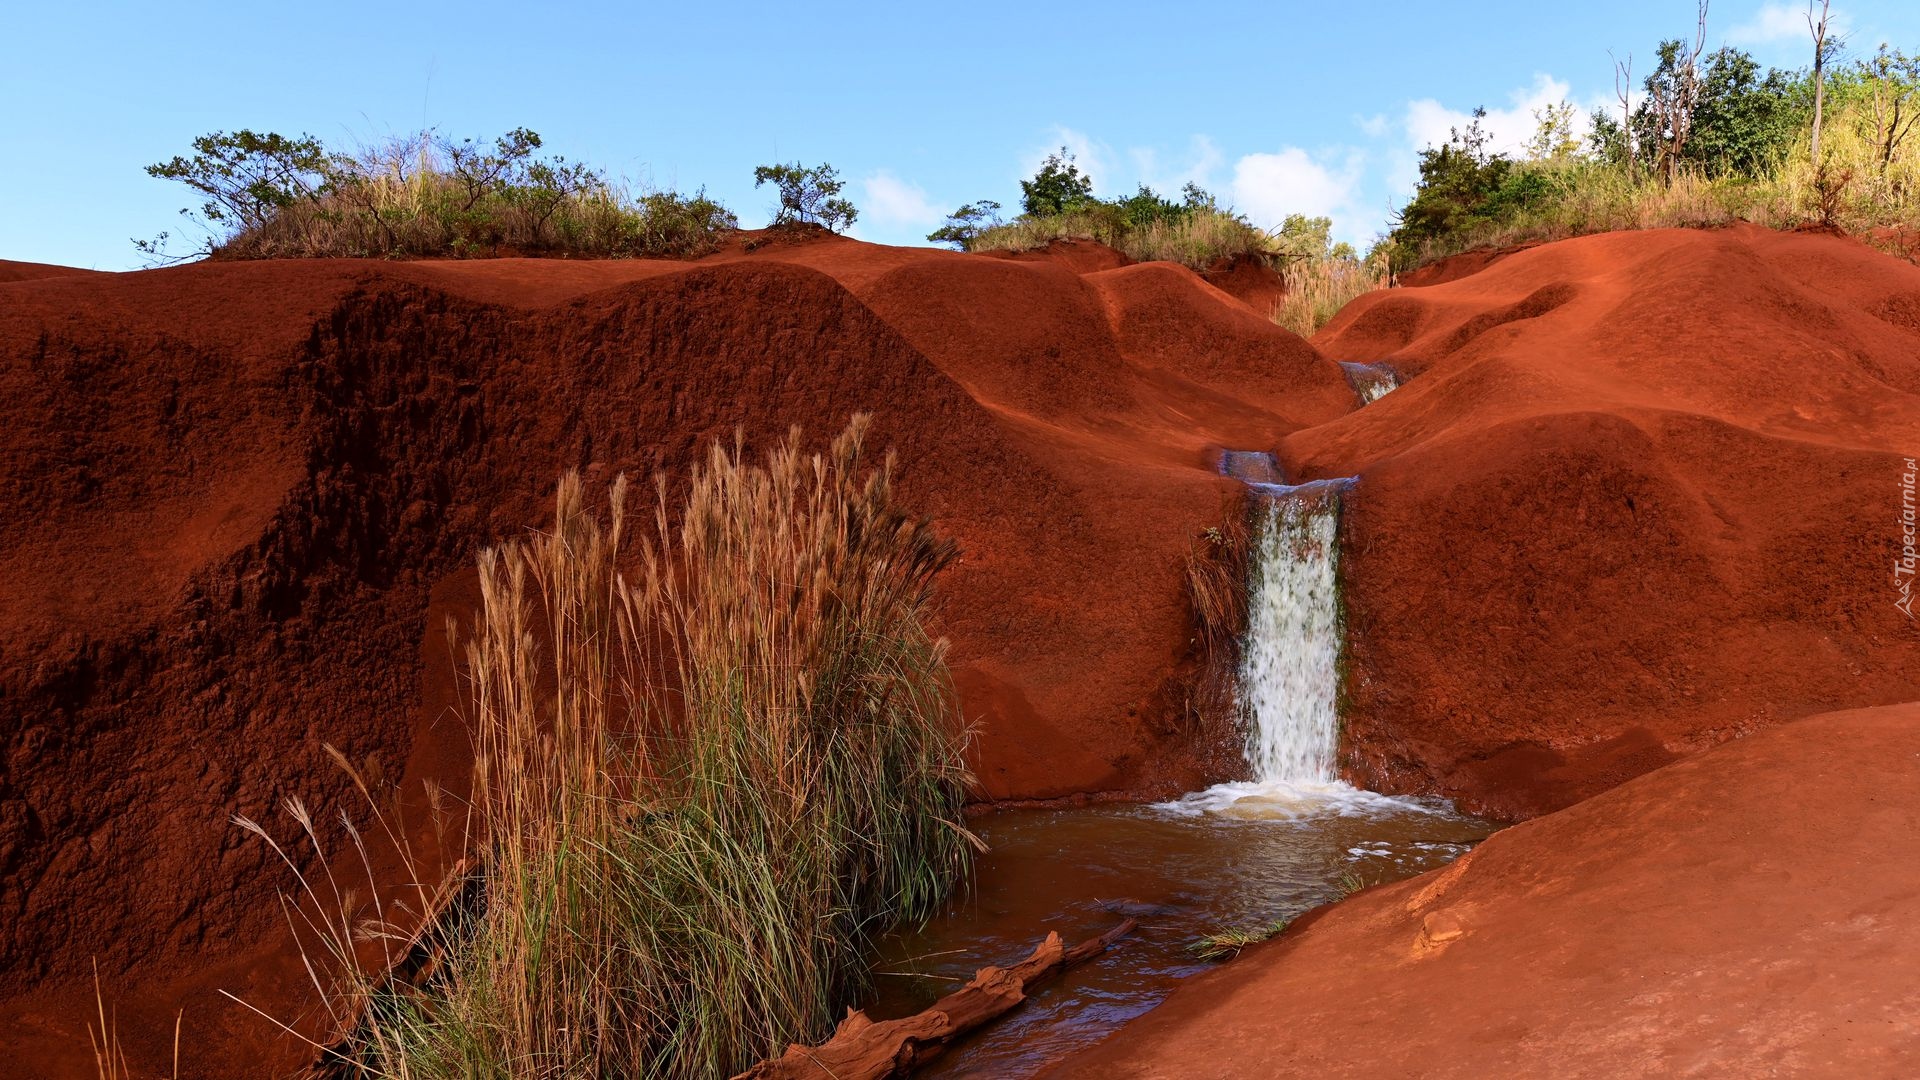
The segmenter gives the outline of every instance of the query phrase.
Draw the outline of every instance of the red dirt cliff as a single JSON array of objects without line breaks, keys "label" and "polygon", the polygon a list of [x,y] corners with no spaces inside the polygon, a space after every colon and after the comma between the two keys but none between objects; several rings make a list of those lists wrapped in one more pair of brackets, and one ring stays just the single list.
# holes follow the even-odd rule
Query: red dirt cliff
[{"label": "red dirt cliff", "polygon": [[1284,455],[1300,474],[1362,476],[1342,527],[1352,669],[1345,750],[1357,781],[1387,790],[1439,791],[1501,816],[1525,816],[1561,807],[1692,750],[1814,711],[1920,699],[1920,632],[1894,605],[1893,567],[1903,459],[1920,452],[1920,270],[1844,238],[1742,227],[1712,232],[1669,230],[1601,235],[1523,250],[1448,284],[1371,293],[1350,305],[1313,340],[1333,359],[1389,363],[1409,382],[1367,408],[1285,439]]},{"label": "red dirt cliff", "polygon": [[[1899,462],[1920,450],[1920,270],[1838,237],[1743,228],[1595,236],[1516,252],[1443,283],[1364,296],[1308,345],[1190,272],[1083,248],[1020,260],[872,246],[838,238],[742,245],[700,262],[212,263],[118,276],[0,265],[0,1049],[41,1074],[85,1073],[94,958],[142,1067],[165,1062],[175,1011],[184,1008],[183,1075],[253,1075],[301,1054],[212,991],[224,986],[279,1014],[302,1001],[277,923],[284,870],[229,823],[234,812],[270,820],[295,795],[330,821],[347,789],[319,746],[330,741],[408,790],[466,768],[441,621],[471,607],[473,552],[543,521],[560,471],[671,473],[738,425],[756,448],[797,423],[824,438],[857,409],[878,412],[877,441],[900,451],[902,492],[959,540],[964,557],[938,586],[964,711],[980,728],[977,767],[985,799],[1176,791],[1215,778],[1181,688],[1193,634],[1180,574],[1189,538],[1220,519],[1236,489],[1210,466],[1217,448],[1277,449],[1295,478],[1359,475],[1343,521],[1342,585],[1351,646],[1345,750],[1352,778],[1389,791],[1436,791],[1514,818],[1555,810],[1720,741],[1825,710],[1920,699],[1920,635],[1891,602]],[[1362,410],[1334,360],[1388,362],[1408,384]]]},{"label": "red dirt cliff", "polygon": [[285,871],[228,821],[234,813],[280,822],[279,802],[299,796],[325,821],[351,802],[322,741],[414,790],[425,776],[458,782],[464,763],[441,621],[470,607],[473,552],[543,521],[560,471],[671,473],[739,425],[756,447],[798,424],[824,439],[860,409],[877,412],[876,443],[898,449],[904,497],[959,540],[964,556],[938,589],[963,709],[979,730],[978,776],[989,799],[1186,788],[1204,779],[1175,681],[1192,636],[1179,572],[1189,537],[1219,520],[1231,486],[1208,466],[1213,445],[1263,446],[1356,406],[1336,364],[1182,270],[1135,268],[1089,279],[1054,261],[1011,261],[827,240],[734,252],[698,263],[501,261],[397,264],[340,261],[207,264],[122,275],[24,273],[0,286],[0,484],[0,649],[8,659],[0,676],[0,986],[11,1047],[83,1062],[95,958],[139,1058],[162,1061],[174,1009],[187,1007],[184,1069],[255,1076],[262,1025],[211,994],[222,985],[272,1009],[298,1002],[298,973],[255,962],[274,950]]}]

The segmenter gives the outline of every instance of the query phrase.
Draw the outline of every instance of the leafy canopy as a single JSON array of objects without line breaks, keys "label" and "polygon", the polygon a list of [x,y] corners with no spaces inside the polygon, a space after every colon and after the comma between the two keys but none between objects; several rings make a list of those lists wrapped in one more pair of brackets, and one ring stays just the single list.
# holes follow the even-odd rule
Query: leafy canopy
[{"label": "leafy canopy", "polygon": [[241,231],[261,227],[277,212],[303,199],[316,198],[329,187],[331,157],[321,143],[309,134],[295,138],[243,129],[230,133],[218,131],[194,138],[192,157],[180,156],[145,167],[149,176],[179,181],[206,197],[199,211],[205,221]]},{"label": "leafy canopy", "polygon": [[1029,215],[1040,217],[1058,215],[1082,208],[1093,200],[1092,177],[1079,169],[1072,154],[1063,146],[1059,151],[1048,156],[1033,179],[1021,181],[1023,211]]},{"label": "leafy canopy", "polygon": [[754,171],[755,188],[771,183],[779,194],[771,225],[778,227],[796,224],[816,224],[840,233],[857,219],[857,210],[850,200],[840,197],[845,183],[838,179],[836,169],[827,164],[806,167],[796,163],[758,166]]}]

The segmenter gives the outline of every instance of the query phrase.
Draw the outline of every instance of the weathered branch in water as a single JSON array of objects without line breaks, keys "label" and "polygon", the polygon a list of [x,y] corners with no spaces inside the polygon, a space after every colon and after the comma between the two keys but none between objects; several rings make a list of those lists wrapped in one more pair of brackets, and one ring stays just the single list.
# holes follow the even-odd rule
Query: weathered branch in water
[{"label": "weathered branch in water", "polygon": [[903,1076],[940,1053],[952,1039],[1001,1017],[1026,1000],[1026,991],[1048,977],[1099,954],[1138,925],[1130,917],[1106,933],[1068,949],[1056,933],[1050,933],[1027,959],[1010,968],[991,966],[981,969],[966,986],[917,1014],[897,1020],[874,1022],[861,1011],[851,1010],[828,1041],[813,1048],[794,1044],[781,1057],[760,1063],[733,1080],[874,1080]]}]

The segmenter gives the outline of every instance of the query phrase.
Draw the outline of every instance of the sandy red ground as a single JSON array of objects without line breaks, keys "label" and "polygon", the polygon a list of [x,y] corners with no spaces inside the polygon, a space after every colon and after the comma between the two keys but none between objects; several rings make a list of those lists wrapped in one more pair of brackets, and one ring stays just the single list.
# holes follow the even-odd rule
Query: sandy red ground
[{"label": "sandy red ground", "polygon": [[[1036,258],[1000,259],[827,240],[738,248],[700,262],[226,263],[112,276],[0,265],[0,529],[0,738],[0,1046],[36,1071],[86,1073],[87,966],[96,957],[136,1059],[165,1065],[176,1010],[183,1009],[183,1075],[253,1075],[298,1051],[212,992],[223,986],[286,1016],[301,1000],[276,927],[284,872],[227,821],[298,795],[326,817],[343,805],[344,781],[319,750],[328,741],[406,785],[463,771],[441,620],[471,606],[473,551],[542,521],[559,471],[669,473],[739,424],[758,447],[796,423],[824,438],[857,409],[879,413],[878,438],[900,450],[904,494],[959,539],[965,556],[940,587],[964,710],[979,725],[982,796],[999,799],[1174,790],[1210,779],[1220,766],[1182,707],[1192,630],[1179,579],[1188,540],[1231,510],[1209,456],[1219,448],[1278,449],[1297,474],[1362,476],[1346,522],[1345,594],[1353,644],[1347,747],[1354,777],[1393,790],[1437,790],[1515,817],[1555,809],[1715,742],[1824,709],[1920,699],[1920,637],[1891,606],[1889,530],[1897,461],[1920,444],[1920,271],[1844,239],[1743,229],[1601,236],[1518,252],[1443,283],[1364,297],[1309,345],[1187,271],[1074,244]],[[1412,381],[1362,412],[1334,360],[1388,360]],[[1213,278],[1255,305],[1271,298],[1243,267]]]}]

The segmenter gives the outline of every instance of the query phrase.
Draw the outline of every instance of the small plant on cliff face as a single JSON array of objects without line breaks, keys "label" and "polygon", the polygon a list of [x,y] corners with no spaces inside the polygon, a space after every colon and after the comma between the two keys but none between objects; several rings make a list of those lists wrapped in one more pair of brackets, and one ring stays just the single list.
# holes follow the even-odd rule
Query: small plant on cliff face
[{"label": "small plant on cliff face", "polygon": [[1245,629],[1246,607],[1247,537],[1241,514],[1229,518],[1235,525],[1207,527],[1195,542],[1189,543],[1185,568],[1186,590],[1198,640],[1209,657],[1231,658],[1236,642]]},{"label": "small plant on cliff face", "polygon": [[806,168],[797,163],[758,166],[754,171],[755,188],[771,183],[779,195],[771,222],[775,226],[798,224],[817,224],[835,232],[842,232],[857,219],[857,211],[851,201],[839,196],[845,184],[837,178],[836,170],[828,163]]}]

